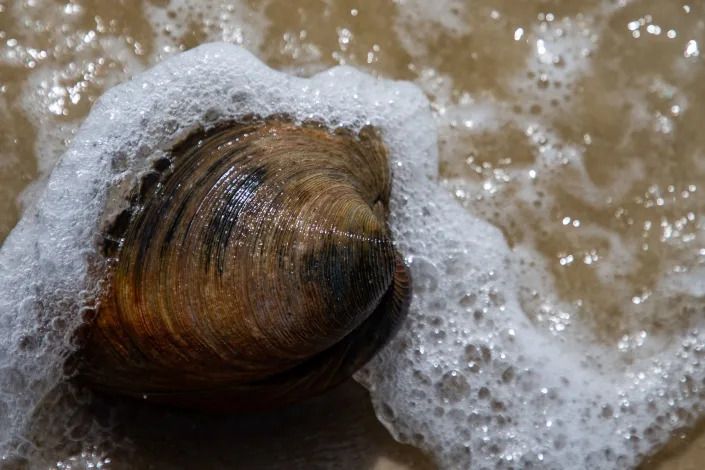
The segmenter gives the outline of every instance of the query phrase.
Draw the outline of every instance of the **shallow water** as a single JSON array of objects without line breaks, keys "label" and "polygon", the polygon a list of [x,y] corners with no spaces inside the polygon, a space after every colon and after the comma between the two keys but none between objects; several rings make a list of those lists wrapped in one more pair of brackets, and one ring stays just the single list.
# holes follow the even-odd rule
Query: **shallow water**
[{"label": "shallow water", "polygon": [[[577,342],[604,347],[605,368],[622,369],[657,352],[659,341],[675,341],[688,330],[692,317],[701,315],[705,239],[701,219],[705,205],[705,136],[699,131],[705,87],[699,47],[704,41],[703,3],[563,1],[443,1],[430,8],[420,1],[372,2],[254,1],[228,5],[160,1],[94,2],[18,2],[0,6],[0,123],[0,215],[0,241],[9,233],[24,204],[31,203],[34,188],[39,188],[91,106],[103,91],[173,54],[213,39],[243,44],[270,65],[305,77],[335,64],[351,64],[383,77],[415,81],[429,95],[439,127],[442,184],[471,212],[499,226],[515,252],[524,311],[533,322],[560,342]],[[657,468],[687,468],[702,458],[702,444],[695,443]],[[35,180],[24,196],[20,192]]]}]

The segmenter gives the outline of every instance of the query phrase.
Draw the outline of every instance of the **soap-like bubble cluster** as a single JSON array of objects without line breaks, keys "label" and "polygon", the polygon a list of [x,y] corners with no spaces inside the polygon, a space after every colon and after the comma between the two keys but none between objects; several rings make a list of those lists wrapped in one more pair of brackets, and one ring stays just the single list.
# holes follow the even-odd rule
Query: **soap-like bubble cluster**
[{"label": "soap-like bubble cluster", "polygon": [[[54,454],[78,452],[101,455],[116,445],[111,433],[115,420],[94,415],[93,398],[65,383],[63,364],[75,348],[74,333],[94,312],[96,298],[107,264],[100,254],[100,220],[111,203],[113,185],[129,185],[161,153],[199,127],[206,127],[254,113],[261,116],[284,113],[298,120],[314,120],[334,128],[343,126],[357,131],[369,123],[381,129],[390,148],[390,162],[400,183],[414,175],[430,175],[434,166],[432,155],[435,138],[427,101],[418,89],[409,83],[387,84],[347,67],[331,70],[305,80],[271,70],[242,48],[224,43],[204,46],[166,61],[130,82],[110,90],[100,98],[51,175],[42,195],[6,240],[0,252],[0,321],[4,327],[0,345],[1,382],[0,393],[0,447],[5,460],[29,458],[31,463],[61,459]],[[411,129],[425,130],[416,135]]]},{"label": "soap-like bubble cluster", "polygon": [[662,354],[623,373],[602,368],[589,351],[556,343],[530,323],[520,306],[508,248],[499,230],[469,215],[436,182],[435,128],[424,96],[412,85],[379,81],[348,68],[335,69],[305,80],[273,72],[237,46],[216,44],[179,55],[102,97],[57,167],[35,209],[26,215],[2,248],[2,320],[11,334],[3,338],[2,437],[4,451],[31,452],[21,441],[33,430],[40,429],[45,452],[75,443],[86,456],[110,442],[111,419],[94,419],[86,408],[92,399],[61,385],[61,364],[71,347],[69,332],[81,322],[82,309],[92,307],[91,272],[103,266],[96,258],[95,226],[106,203],[110,182],[127,178],[154,155],[197,126],[254,112],[264,115],[284,112],[301,119],[317,119],[331,126],[358,128],[368,122],[380,128],[389,147],[394,175],[391,226],[400,249],[405,255],[414,275],[415,297],[409,318],[396,340],[357,377],[370,389],[380,417],[401,440],[431,451],[446,468],[565,468],[578,460],[589,468],[625,468],[666,439],[671,429],[693,423],[703,394],[702,335],[695,325],[681,344],[664,347]]},{"label": "soap-like bubble cluster", "polygon": [[429,190],[419,199],[409,196],[406,207],[411,216],[395,223],[408,229],[417,221],[419,240],[402,236],[403,249],[410,255],[413,274],[421,284],[406,331],[359,377],[372,390],[380,419],[386,421],[399,439],[429,449],[441,458],[442,468],[629,468],[669,436],[670,430],[692,424],[703,399],[702,334],[695,326],[682,344],[666,345],[658,356],[631,366],[627,372],[613,371],[594,349],[551,342],[527,320],[514,293],[516,285],[507,262],[509,253],[497,232],[463,217],[461,211]]},{"label": "soap-like bubble cluster", "polygon": [[[116,430],[125,419],[120,410],[96,411],[96,399],[65,386],[61,366],[73,346],[71,333],[91,314],[95,286],[90,283],[101,263],[94,250],[95,225],[109,187],[196,126],[251,112],[284,112],[355,129],[369,121],[384,129],[395,175],[391,222],[396,241],[413,271],[415,296],[409,320],[396,340],[357,378],[370,389],[378,415],[398,439],[429,451],[443,468],[629,468],[701,417],[705,386],[703,314],[703,201],[700,123],[693,106],[705,96],[698,85],[702,32],[696,9],[654,1],[529,2],[445,1],[436,9],[419,1],[324,3],[323,9],[299,7],[290,2],[219,2],[151,1],[89,8],[78,2],[49,6],[32,0],[8,7],[10,16],[37,34],[2,38],[4,69],[22,76],[20,89],[0,82],[0,112],[17,116],[17,126],[0,131],[14,147],[0,147],[0,153],[37,159],[38,182],[25,196],[26,216],[0,251],[0,436],[7,463],[29,456],[31,466],[43,467],[45,457],[61,468],[129,466],[129,457],[113,458],[127,439]],[[431,110],[418,90],[407,84],[372,80],[347,68],[319,74],[310,81],[278,75],[235,47],[211,46],[179,56],[106,95],[74,138],[81,121],[97,94],[149,67],[209,39],[244,45],[277,67],[306,76],[333,64],[353,64],[378,74],[413,79],[431,99]],[[36,199],[57,159],[73,139],[41,199]],[[677,26],[667,24],[670,7],[684,17]],[[17,181],[0,181],[0,191],[17,192]],[[439,175],[434,126],[439,126],[441,170]],[[37,130],[29,143],[19,138],[27,125]],[[331,26],[343,9],[347,20]],[[42,8],[59,9],[57,14],[39,14]]]},{"label": "soap-like bubble cluster", "polygon": [[[512,248],[522,307],[530,319],[565,342],[586,342],[610,350],[604,362],[616,367],[659,352],[663,341],[676,341],[689,330],[692,316],[701,301],[703,223],[700,216],[705,204],[699,184],[704,174],[698,161],[702,146],[696,132],[690,131],[698,117],[683,111],[701,95],[688,78],[681,79],[674,70],[686,67],[694,72],[699,66],[680,49],[677,38],[694,36],[696,27],[687,16],[691,10],[654,6],[647,2],[596,2],[589,10],[566,16],[540,11],[537,25],[515,29],[515,42],[528,45],[524,72],[512,76],[510,96],[499,99],[468,99],[439,109],[444,184],[469,211],[500,227]],[[678,29],[665,30],[664,23],[685,12]],[[455,88],[447,83],[432,90],[444,96]],[[646,37],[631,33],[646,28]],[[661,53],[656,56],[649,52],[656,46]],[[639,15],[646,9],[655,14]],[[616,83],[604,84],[611,76]],[[439,101],[452,101],[448,95]]]}]

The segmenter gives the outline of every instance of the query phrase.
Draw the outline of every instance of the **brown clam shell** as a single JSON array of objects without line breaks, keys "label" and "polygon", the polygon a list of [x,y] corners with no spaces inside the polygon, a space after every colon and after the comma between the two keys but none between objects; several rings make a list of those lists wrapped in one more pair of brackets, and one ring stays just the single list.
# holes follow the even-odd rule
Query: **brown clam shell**
[{"label": "brown clam shell", "polygon": [[194,135],[172,150],[170,165],[148,191],[135,198],[104,293],[80,354],[78,372],[80,379],[97,389],[170,404],[206,409],[233,410],[282,405],[315,395],[345,380],[368,360],[385,343],[407,311],[410,297],[410,278],[402,258],[394,249],[385,223],[391,181],[385,146],[375,130],[369,126],[356,135],[344,130],[333,132],[314,124],[296,124],[280,117],[264,120],[252,118]]}]

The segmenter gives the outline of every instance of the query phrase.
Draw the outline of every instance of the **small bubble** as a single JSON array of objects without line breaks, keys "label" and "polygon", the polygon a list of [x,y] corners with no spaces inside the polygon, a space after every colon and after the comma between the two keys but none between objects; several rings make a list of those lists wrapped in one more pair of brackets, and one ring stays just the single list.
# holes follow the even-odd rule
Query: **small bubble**
[{"label": "small bubble", "polygon": [[509,367],[503,372],[502,377],[502,381],[505,383],[509,383],[514,379],[515,373],[515,372],[513,367]]},{"label": "small bubble", "polygon": [[455,403],[458,402],[467,396],[470,390],[470,386],[464,376],[457,371],[451,371],[446,373],[437,384],[437,388],[440,398],[445,402]]},{"label": "small bubble", "polygon": [[500,412],[505,410],[505,406],[501,401],[497,400],[493,400],[490,405],[491,409],[495,412]]},{"label": "small bubble", "polygon": [[438,281],[440,274],[438,268],[432,263],[421,257],[415,257],[411,265],[414,281],[414,291],[420,293],[426,292],[430,293],[435,292],[438,286]]},{"label": "small bubble", "polygon": [[477,297],[475,294],[472,293],[464,295],[459,302],[461,306],[462,307],[467,309],[470,308],[476,303]]},{"label": "small bubble", "polygon": [[391,406],[387,403],[382,403],[382,404],[379,411],[382,419],[387,422],[393,422],[396,418],[395,414]]}]

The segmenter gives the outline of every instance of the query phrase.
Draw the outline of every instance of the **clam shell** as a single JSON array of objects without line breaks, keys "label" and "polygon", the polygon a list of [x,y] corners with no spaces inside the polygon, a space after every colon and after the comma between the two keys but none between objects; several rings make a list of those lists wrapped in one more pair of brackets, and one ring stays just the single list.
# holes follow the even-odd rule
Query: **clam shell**
[{"label": "clam shell", "polygon": [[193,135],[174,148],[169,161],[144,180],[132,198],[131,208],[114,222],[119,242],[113,249],[115,259],[93,322],[81,350],[78,371],[80,379],[97,389],[172,404],[209,409],[245,409],[284,404],[312,396],[343,381],[358,369],[387,341],[406,312],[411,294],[409,274],[401,256],[395,250],[385,225],[391,180],[385,146],[376,131],[369,126],[356,135],[344,129],[334,132],[315,124],[297,124],[282,118],[260,119],[252,118]]}]

